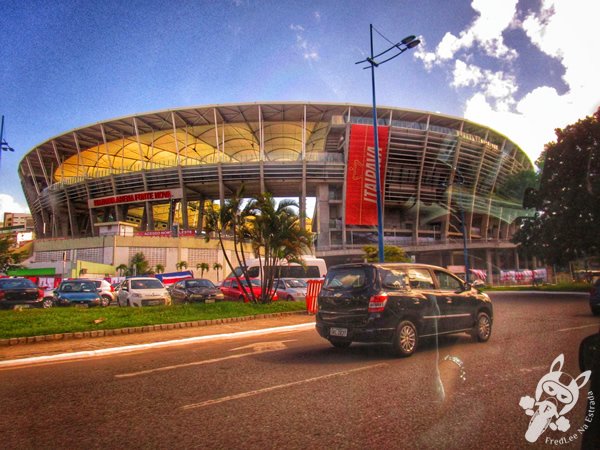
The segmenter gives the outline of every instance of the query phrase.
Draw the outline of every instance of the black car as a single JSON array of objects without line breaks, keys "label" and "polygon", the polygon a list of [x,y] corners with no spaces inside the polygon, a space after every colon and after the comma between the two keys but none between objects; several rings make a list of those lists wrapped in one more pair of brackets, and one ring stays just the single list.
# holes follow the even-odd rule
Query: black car
[{"label": "black car", "polygon": [[589,301],[591,310],[594,315],[600,315],[600,277],[595,280],[590,293]]},{"label": "black car", "polygon": [[173,303],[187,303],[194,302],[213,303],[216,301],[222,301],[224,297],[222,292],[209,279],[185,279],[178,282],[173,285],[170,290],[170,293]]},{"label": "black car", "polygon": [[48,299],[44,298],[44,290],[38,287],[35,283],[28,279],[24,278],[2,278],[0,281],[0,308],[6,309],[9,308],[17,308],[21,307],[26,308],[33,307],[48,308],[53,305],[52,299]]},{"label": "black car", "polygon": [[370,263],[337,265],[329,269],[318,297],[318,309],[316,317],[316,328],[319,334],[338,348],[348,347],[352,342],[375,342],[391,344],[393,353],[399,356],[409,356],[416,350],[420,338],[452,333],[469,332],[478,341],[483,342],[489,340],[492,330],[493,310],[490,298],[478,290],[483,284],[480,280],[469,285],[441,267],[420,264]]}]

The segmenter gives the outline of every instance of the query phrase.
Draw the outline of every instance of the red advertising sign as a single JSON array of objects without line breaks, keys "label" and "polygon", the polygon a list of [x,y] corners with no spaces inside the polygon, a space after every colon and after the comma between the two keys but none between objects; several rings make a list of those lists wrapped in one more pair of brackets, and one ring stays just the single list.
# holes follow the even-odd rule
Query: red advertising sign
[{"label": "red advertising sign", "polygon": [[[368,225],[373,226],[377,225],[377,208],[374,136],[372,125],[351,125],[346,184],[346,225]],[[378,126],[378,131],[380,174],[381,191],[383,200],[383,188],[385,184],[385,172],[389,130],[388,126]]]},{"label": "red advertising sign", "polygon": [[182,189],[168,189],[170,190],[152,191],[141,192],[91,199],[88,200],[88,205],[90,208],[94,208],[114,205],[118,204],[133,203],[148,201],[165,200],[169,200],[172,198],[182,198]]}]

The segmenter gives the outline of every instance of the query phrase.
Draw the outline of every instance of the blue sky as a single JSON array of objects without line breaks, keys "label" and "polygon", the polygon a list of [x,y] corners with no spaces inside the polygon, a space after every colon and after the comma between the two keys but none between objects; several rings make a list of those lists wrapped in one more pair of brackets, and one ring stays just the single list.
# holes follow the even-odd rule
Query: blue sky
[{"label": "blue sky", "polygon": [[[554,130],[591,114],[600,104],[598,84],[600,44],[596,33],[600,4],[597,0],[423,0],[418,2],[398,1],[257,1],[253,0],[193,1],[101,1],[3,0],[0,20],[2,35],[0,50],[0,111],[5,117],[4,137],[16,152],[2,152],[0,167],[0,214],[27,210],[16,168],[25,154],[42,141],[75,128],[114,117],[162,109],[220,103],[297,100],[371,104],[370,72],[353,64],[369,52],[369,23],[393,43],[413,33],[422,39],[423,45],[376,69],[378,104],[439,112],[463,117],[492,127],[515,141],[535,160],[546,143],[554,139]],[[375,50],[384,50],[390,44],[376,33]]]}]

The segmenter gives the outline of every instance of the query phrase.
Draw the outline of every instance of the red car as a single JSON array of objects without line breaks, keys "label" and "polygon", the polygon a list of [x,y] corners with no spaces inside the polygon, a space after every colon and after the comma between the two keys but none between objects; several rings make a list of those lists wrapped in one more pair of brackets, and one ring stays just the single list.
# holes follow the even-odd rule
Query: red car
[{"label": "red car", "polygon": [[[256,278],[250,280],[250,284],[249,286],[244,278],[240,278],[240,281],[245,284],[245,289],[248,294],[244,294],[236,278],[232,277],[233,278],[228,278],[223,281],[220,287],[221,291],[224,295],[224,300],[228,300],[250,302],[249,293],[251,289],[256,297],[259,298],[262,292],[261,284],[261,280]],[[277,295],[274,291],[272,300],[275,301],[279,299]]]}]

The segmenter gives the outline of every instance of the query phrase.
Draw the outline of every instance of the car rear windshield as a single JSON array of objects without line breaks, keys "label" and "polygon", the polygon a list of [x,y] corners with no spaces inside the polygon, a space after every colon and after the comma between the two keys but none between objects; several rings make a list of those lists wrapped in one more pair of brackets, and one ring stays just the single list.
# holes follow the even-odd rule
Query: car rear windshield
[{"label": "car rear windshield", "polygon": [[151,279],[149,280],[132,280],[131,283],[131,289],[162,289],[163,287],[162,283],[159,280],[155,279]]},{"label": "car rear windshield", "polygon": [[367,277],[367,273],[364,267],[352,267],[350,268],[342,268],[330,270],[327,275],[324,281],[323,288],[336,289],[346,289],[361,288],[365,286]]},{"label": "car rear windshield", "polygon": [[33,288],[37,287],[31,280],[27,279],[19,278],[14,279],[0,279],[0,289],[12,289]]},{"label": "car rear windshield", "polygon": [[92,292],[96,291],[96,287],[94,282],[88,282],[71,281],[67,282],[63,282],[58,290],[65,292]]},{"label": "car rear windshield", "polygon": [[209,280],[190,280],[186,282],[186,286],[189,288],[205,287],[209,288],[213,288],[215,287],[213,283]]}]

